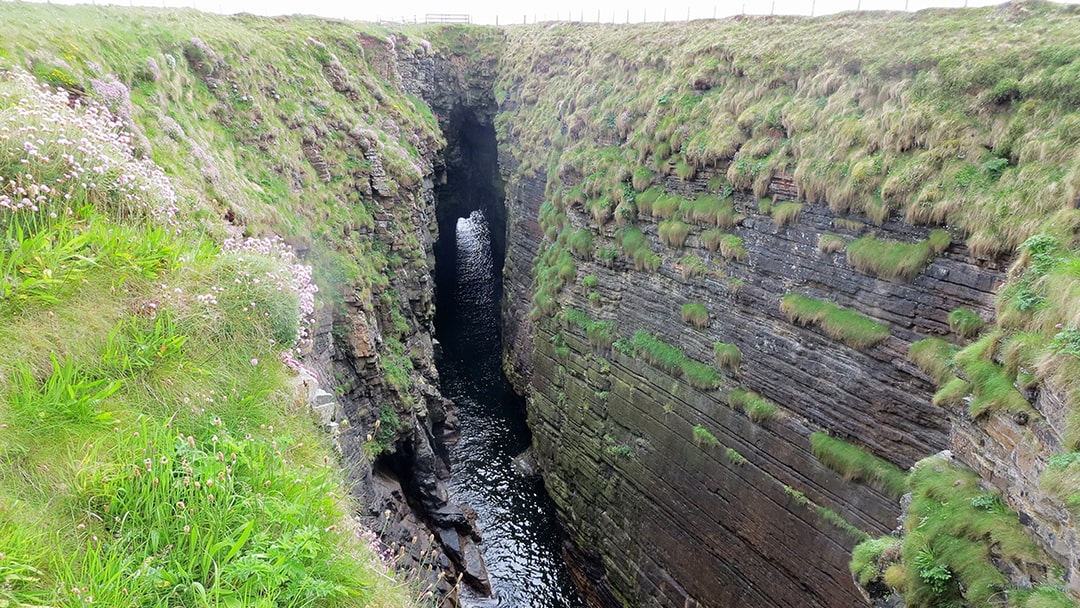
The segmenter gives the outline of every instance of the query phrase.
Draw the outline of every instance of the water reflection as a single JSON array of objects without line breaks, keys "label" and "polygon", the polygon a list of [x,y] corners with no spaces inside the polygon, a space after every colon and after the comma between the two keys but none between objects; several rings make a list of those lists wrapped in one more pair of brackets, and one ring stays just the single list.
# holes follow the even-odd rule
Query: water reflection
[{"label": "water reflection", "polygon": [[518,608],[578,608],[584,606],[574,590],[559,553],[561,531],[556,522],[554,508],[539,479],[517,473],[512,460],[529,446],[530,439],[519,398],[510,391],[500,367],[499,305],[487,222],[481,213],[477,211],[457,222],[456,286],[452,298],[440,298],[439,338],[443,346],[439,366],[443,394],[458,404],[462,438],[451,451],[454,473],[449,489],[454,500],[469,504],[479,513],[478,527],[485,541],[480,545],[488,566],[495,599],[464,597],[465,606],[504,606]]}]

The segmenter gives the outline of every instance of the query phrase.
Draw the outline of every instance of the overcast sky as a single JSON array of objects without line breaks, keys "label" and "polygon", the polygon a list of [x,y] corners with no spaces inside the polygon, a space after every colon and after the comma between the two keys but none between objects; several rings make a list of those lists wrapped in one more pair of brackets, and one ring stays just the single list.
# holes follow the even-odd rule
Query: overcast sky
[{"label": "overcast sky", "polygon": [[[247,12],[264,15],[310,14],[328,17],[370,21],[383,20],[425,20],[426,15],[441,14],[468,15],[473,23],[500,24],[555,20],[577,20],[611,22],[672,21],[729,16],[745,12],[751,14],[784,14],[817,15],[853,10],[918,10],[932,6],[943,7],[986,6],[1000,4],[1000,0],[675,0],[668,2],[653,0],[625,0],[617,3],[607,0],[541,0],[526,3],[488,0],[393,0],[387,1],[351,0],[111,0],[111,4],[179,7],[194,7],[205,11],[225,13]],[[59,0],[64,3],[103,1],[99,0]]]}]

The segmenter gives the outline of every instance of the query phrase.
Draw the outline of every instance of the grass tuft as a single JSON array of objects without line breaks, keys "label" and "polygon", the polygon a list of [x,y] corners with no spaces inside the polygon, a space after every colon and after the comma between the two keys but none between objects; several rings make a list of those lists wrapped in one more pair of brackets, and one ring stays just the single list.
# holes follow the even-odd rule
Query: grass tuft
[{"label": "grass tuft", "polygon": [[725,454],[729,462],[734,465],[738,466],[742,466],[748,463],[748,460],[741,454],[737,451],[732,448],[726,448]]},{"label": "grass tuft", "polygon": [[826,466],[842,474],[846,479],[865,482],[884,491],[897,500],[907,491],[907,475],[897,466],[885,460],[875,456],[854,445],[832,437],[825,433],[815,432],[810,437],[812,451],[815,457]]},{"label": "grass tuft", "polygon": [[816,300],[799,294],[787,294],[782,300],[780,308],[791,322],[805,326],[813,324],[818,325],[832,338],[842,342],[853,348],[862,349],[868,348],[886,339],[889,335],[888,328],[862,316],[853,311],[841,308],[830,302]]},{"label": "grass tuft", "polygon": [[843,250],[847,243],[843,238],[837,235],[829,234],[823,234],[819,236],[818,247],[819,252],[826,255],[835,253]]},{"label": "grass tuft", "polygon": [[741,238],[737,236],[729,234],[721,235],[718,243],[719,251],[723,257],[740,261],[746,261],[749,257],[749,252],[744,246]]},{"label": "grass tuft", "polygon": [[720,445],[719,441],[707,428],[699,424],[693,427],[693,435],[695,443],[705,448],[713,448]]},{"label": "grass tuft", "polygon": [[568,245],[573,252],[578,256],[587,258],[591,257],[594,249],[593,242],[593,234],[590,230],[582,229],[571,234],[568,241]]},{"label": "grass tuft", "polygon": [[933,379],[937,385],[941,386],[955,377],[950,368],[951,361],[958,349],[946,341],[940,338],[929,338],[912,343],[909,349],[909,359],[913,362],[925,373]]},{"label": "grass tuft", "polygon": [[685,279],[690,279],[706,275],[709,271],[708,266],[702,261],[700,257],[694,254],[690,254],[683,257],[679,262],[681,276]]},{"label": "grass tuft", "polygon": [[732,200],[713,195],[700,195],[694,200],[685,200],[681,203],[680,208],[686,218],[695,223],[704,226],[710,226],[721,229],[730,229],[735,224],[735,214]]},{"label": "grass tuft", "polygon": [[786,202],[776,205],[772,210],[772,215],[774,222],[777,227],[781,227],[795,223],[803,207],[802,203],[792,202]]},{"label": "grass tuft", "polygon": [[682,248],[689,234],[689,226],[682,221],[673,219],[660,222],[658,226],[658,234],[661,242],[670,247]]},{"label": "grass tuft", "polygon": [[747,415],[750,420],[759,424],[775,420],[780,414],[780,410],[776,405],[753,391],[737,388],[728,393],[728,404],[735,409],[742,409]]},{"label": "grass tuft", "polygon": [[858,544],[852,551],[852,558],[849,567],[858,584],[865,587],[871,582],[884,576],[884,571],[899,557],[900,545],[900,539],[893,537],[882,537],[877,539],[868,539]]},{"label": "grass tuft", "polygon": [[947,318],[951,330],[959,336],[963,338],[971,338],[977,335],[985,326],[985,322],[978,314],[966,309],[960,308],[950,312]]},{"label": "grass tuft", "polygon": [[718,367],[729,369],[732,373],[738,374],[742,359],[741,352],[737,346],[733,344],[721,342],[714,342],[714,353]]},{"label": "grass tuft", "polygon": [[702,329],[708,326],[710,318],[708,310],[703,303],[686,303],[681,308],[681,317],[684,322],[698,329]]},{"label": "grass tuft", "polygon": [[585,334],[591,346],[598,348],[610,348],[615,340],[616,332],[616,323],[610,320],[606,321],[594,320],[585,312],[573,307],[565,307],[560,314],[563,321],[582,330]]},{"label": "grass tuft", "polygon": [[847,245],[847,258],[849,263],[858,270],[884,279],[909,281],[923,271],[937,253],[941,253],[948,246],[950,239],[949,234],[942,230],[934,230],[928,240],[914,243],[908,243],[866,236],[855,240]]},{"label": "grass tuft", "polygon": [[957,353],[954,358],[958,372],[970,385],[971,392],[973,397],[968,406],[969,412],[974,419],[1000,410],[1010,413],[1027,412],[1033,408],[1014,385],[1015,378],[1006,375],[1004,367],[994,361],[1000,334],[994,331]]},{"label": "grass tuft", "polygon": [[721,380],[719,372],[716,368],[699,363],[689,358],[682,350],[663,341],[645,330],[638,330],[633,335],[629,343],[634,352],[642,357],[650,364],[660,368],[675,376],[683,376],[693,387],[705,390],[714,390],[720,386]]}]

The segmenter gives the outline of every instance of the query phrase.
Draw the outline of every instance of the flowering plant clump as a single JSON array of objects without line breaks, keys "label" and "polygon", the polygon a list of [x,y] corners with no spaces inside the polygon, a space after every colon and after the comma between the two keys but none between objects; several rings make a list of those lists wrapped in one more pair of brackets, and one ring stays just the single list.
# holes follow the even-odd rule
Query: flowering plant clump
[{"label": "flowering plant clump", "polygon": [[[311,329],[314,325],[315,298],[318,288],[312,279],[312,267],[298,263],[296,254],[292,247],[277,236],[260,238],[227,238],[223,244],[223,251],[229,253],[251,253],[267,257],[277,261],[282,265],[284,272],[270,271],[265,272],[265,277],[277,292],[289,290],[296,294],[298,300],[299,320],[298,344],[302,349],[310,339]],[[261,280],[257,277],[252,279],[256,284]]]},{"label": "flowering plant clump", "polygon": [[167,176],[151,159],[134,157],[132,139],[121,120],[116,119],[106,108],[96,104],[84,105],[65,91],[39,84],[32,75],[18,69],[0,70],[0,213],[32,213],[53,218],[70,215],[87,204],[113,218],[143,218],[170,224],[177,211],[177,197]]}]

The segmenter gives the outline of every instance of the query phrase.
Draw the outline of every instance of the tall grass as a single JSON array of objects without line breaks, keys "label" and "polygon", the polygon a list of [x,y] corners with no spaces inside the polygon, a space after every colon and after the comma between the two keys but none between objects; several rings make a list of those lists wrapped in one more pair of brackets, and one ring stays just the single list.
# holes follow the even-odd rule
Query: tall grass
[{"label": "tall grass", "polygon": [[954,332],[962,338],[971,338],[978,334],[985,325],[985,321],[977,314],[964,308],[960,308],[950,312],[947,318],[950,328]]},{"label": "tall grass", "polygon": [[940,386],[948,382],[954,376],[950,367],[952,360],[958,349],[946,341],[940,338],[929,338],[912,343],[909,349],[909,358],[925,373],[934,379],[935,383]]},{"label": "tall grass", "polygon": [[802,210],[803,206],[801,203],[793,202],[785,202],[777,205],[772,210],[772,215],[774,222],[778,227],[787,225],[794,224]]},{"label": "tall grass", "polygon": [[951,239],[947,231],[935,229],[927,240],[911,243],[881,239],[869,236],[862,237],[847,244],[847,258],[849,263],[861,272],[866,272],[885,279],[897,279],[909,281],[922,272],[935,255],[942,253],[948,246]]},{"label": "tall grass", "polygon": [[712,448],[720,445],[719,441],[707,428],[699,424],[693,427],[693,435],[695,443],[705,448]]},{"label": "tall grass", "polygon": [[702,329],[708,326],[710,317],[708,310],[704,304],[696,302],[685,303],[681,308],[681,317],[684,322],[698,329]]},{"label": "tall grass", "polygon": [[738,347],[734,344],[719,342],[714,342],[714,353],[718,367],[729,369],[732,372],[737,374],[741,365],[742,359],[742,354]]},{"label": "tall grass", "polygon": [[818,325],[832,338],[840,341],[853,348],[860,349],[868,348],[886,339],[889,335],[888,328],[862,316],[853,311],[841,308],[830,302],[817,300],[798,294],[787,294],[782,300],[780,308],[791,322],[801,325]]},{"label": "tall grass", "polygon": [[908,605],[928,608],[952,601],[962,601],[971,605],[987,605],[1011,585],[994,563],[1020,564],[1045,558],[1025,532],[1016,515],[994,494],[982,489],[977,474],[935,457],[919,462],[910,474],[909,485],[913,499],[904,523],[905,533],[902,543],[902,564],[908,573],[902,591]]},{"label": "tall grass", "polygon": [[954,360],[959,373],[968,383],[973,397],[968,406],[969,412],[974,419],[995,411],[1006,411],[1010,413],[1030,411],[1032,407],[1014,385],[1015,378],[1007,374],[1003,366],[994,361],[1001,335],[995,332],[987,335],[971,345],[956,353]]},{"label": "tall grass", "polygon": [[728,393],[728,403],[732,408],[741,409],[745,412],[750,420],[759,423],[767,422],[776,419],[780,414],[780,409],[773,403],[755,392],[737,388]]},{"label": "tall grass", "polygon": [[660,221],[658,228],[658,232],[661,242],[670,247],[680,248],[684,245],[689,234],[689,226],[681,220],[672,220]]},{"label": "tall grass", "polygon": [[729,229],[735,224],[735,214],[732,200],[715,195],[699,195],[696,199],[683,201],[680,207],[686,218],[697,224],[722,229]]},{"label": "tall grass", "polygon": [[[5,249],[0,309],[0,493],[0,605],[189,606],[255,605],[274,606],[405,604],[410,600],[384,583],[390,568],[346,527],[349,504],[329,445],[295,400],[290,379],[300,369],[292,349],[306,338],[315,301],[310,268],[297,263],[291,249],[276,239],[229,239],[215,245],[215,233],[201,230],[197,212],[180,202],[160,167],[134,156],[130,141],[105,109],[70,103],[65,96],[41,89],[16,71],[0,72],[0,143],[8,160],[0,163],[0,197],[25,191],[34,198],[0,207],[0,223],[19,248]],[[34,127],[39,138],[29,147],[11,133]],[[99,177],[65,183],[80,166]]]},{"label": "tall grass", "polygon": [[665,342],[645,330],[638,330],[633,335],[629,343],[635,352],[643,357],[647,362],[664,370],[668,373],[677,376],[683,376],[692,386],[704,390],[712,390],[718,388],[721,383],[721,378],[718,370],[714,367],[705,365],[691,359],[680,349]]},{"label": "tall grass", "polygon": [[885,460],[875,456],[854,445],[820,432],[815,432],[810,436],[813,454],[820,462],[842,474],[848,479],[864,481],[881,489],[897,500],[907,491],[907,476],[899,467]]}]

